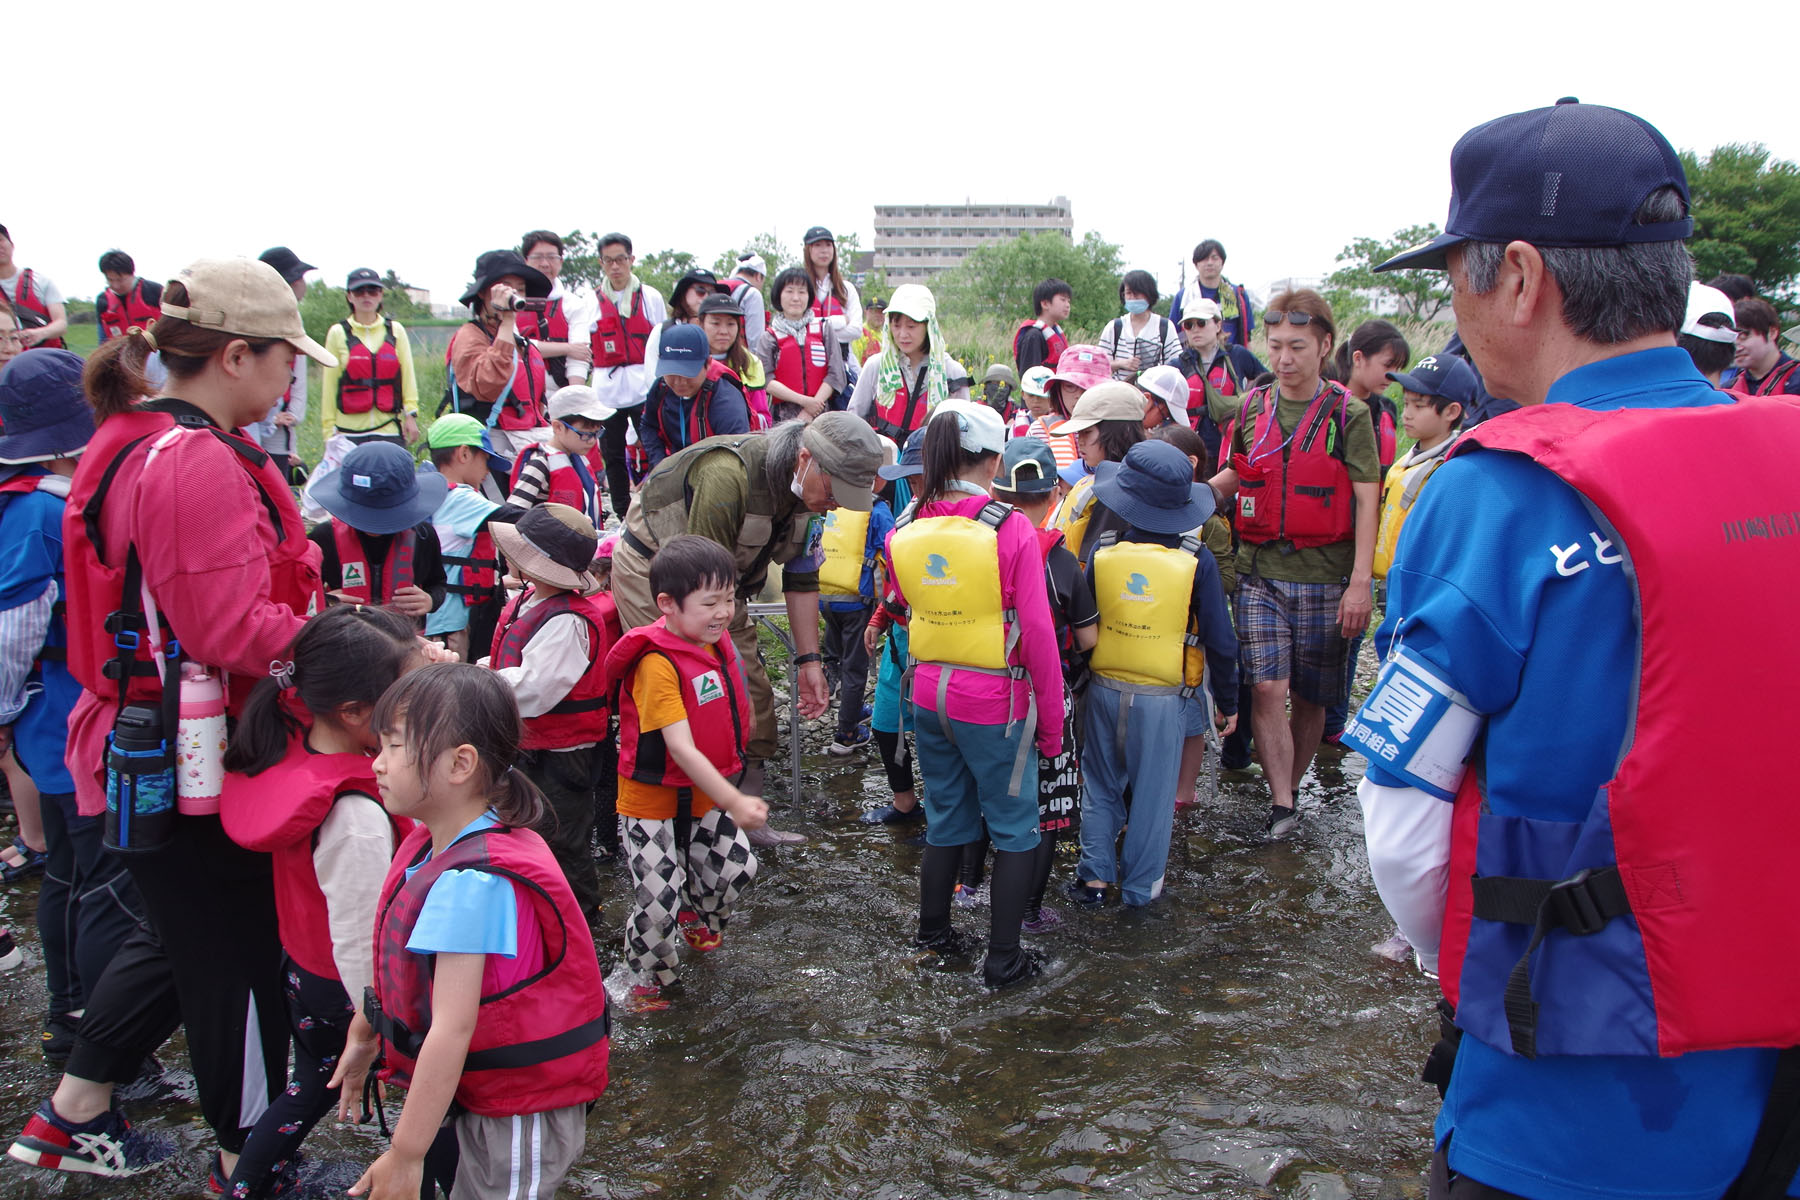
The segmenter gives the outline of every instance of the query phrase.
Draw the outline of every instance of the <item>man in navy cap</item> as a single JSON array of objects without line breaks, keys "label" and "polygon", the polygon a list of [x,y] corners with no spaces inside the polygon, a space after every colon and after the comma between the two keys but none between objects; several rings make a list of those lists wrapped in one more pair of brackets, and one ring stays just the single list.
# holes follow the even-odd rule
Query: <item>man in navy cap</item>
[{"label": "man in navy cap", "polygon": [[[1677,345],[1692,271],[1687,181],[1669,142],[1638,116],[1571,100],[1476,127],[1454,147],[1447,233],[1382,265],[1448,270],[1458,328],[1490,389],[1524,406],[1470,430],[1420,498],[1390,574],[1382,676],[1345,737],[1370,758],[1362,796],[1372,876],[1424,968],[1440,974],[1450,1026],[1426,1073],[1446,1091],[1436,1130],[1431,1196],[1564,1198],[1784,1195],[1800,1158],[1800,1058],[1763,1047],[1800,1045],[1800,915],[1787,884],[1800,831],[1784,750],[1790,706],[1769,703],[1800,671],[1800,636],[1788,622],[1763,627],[1754,644],[1724,650],[1710,636],[1720,614],[1742,612],[1800,588],[1800,525],[1788,479],[1800,446],[1800,407],[1725,404]],[[1698,488],[1675,487],[1696,445],[1731,447],[1733,471]],[[1701,702],[1685,692],[1701,677],[1712,681]],[[1727,762],[1697,749],[1730,745]]]}]

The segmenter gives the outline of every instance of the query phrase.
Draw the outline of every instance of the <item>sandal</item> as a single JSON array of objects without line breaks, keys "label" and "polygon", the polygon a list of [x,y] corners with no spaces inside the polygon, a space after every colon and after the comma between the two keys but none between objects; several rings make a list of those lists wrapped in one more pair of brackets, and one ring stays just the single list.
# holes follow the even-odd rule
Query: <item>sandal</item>
[{"label": "sandal", "polygon": [[48,860],[47,851],[32,850],[23,840],[21,836],[15,836],[10,847],[20,856],[20,862],[10,864],[0,859],[0,881],[10,884],[43,873]]}]

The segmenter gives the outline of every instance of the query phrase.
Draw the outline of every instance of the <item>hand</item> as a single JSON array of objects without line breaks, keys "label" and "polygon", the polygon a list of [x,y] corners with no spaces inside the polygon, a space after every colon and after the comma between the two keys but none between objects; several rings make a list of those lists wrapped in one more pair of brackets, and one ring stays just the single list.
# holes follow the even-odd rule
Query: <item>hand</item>
[{"label": "hand", "polygon": [[737,795],[725,806],[728,814],[739,828],[747,832],[766,826],[769,816],[768,804],[761,798],[740,792],[733,788]]},{"label": "hand", "polygon": [[371,1200],[416,1200],[420,1193],[423,1170],[423,1159],[403,1157],[391,1149],[379,1157],[348,1190],[349,1195],[358,1197],[367,1196]]},{"label": "hand", "polygon": [[585,364],[591,364],[593,359],[591,344],[584,342],[569,342],[567,346],[565,358]]},{"label": "hand", "polygon": [[807,719],[814,719],[823,715],[829,704],[828,692],[822,663],[810,662],[800,667],[799,678],[800,695],[799,709],[802,716]]},{"label": "hand", "polygon": [[1365,578],[1360,581],[1353,576],[1341,598],[1338,608],[1338,621],[1342,635],[1346,638],[1351,638],[1366,630],[1373,608],[1371,581]]},{"label": "hand", "polygon": [[1227,716],[1214,712],[1214,724],[1221,737],[1229,737],[1236,731],[1240,714],[1232,714]]},{"label": "hand", "polygon": [[12,725],[0,726],[0,757],[4,755],[11,750],[14,741]]},{"label": "hand", "polygon": [[274,418],[274,424],[280,427],[293,427],[298,424],[299,418],[291,412],[284,412],[277,414]]},{"label": "hand", "polygon": [[45,338],[44,327],[39,326],[20,330],[19,335],[21,341],[26,348],[32,348],[38,346]]},{"label": "hand", "polygon": [[883,632],[881,628],[872,623],[865,627],[863,638],[865,648],[872,659],[879,653]]},{"label": "hand", "polygon": [[409,444],[419,440],[419,427],[416,414],[408,412],[403,415],[401,424],[403,437]]},{"label": "hand", "polygon": [[794,402],[808,420],[815,417],[825,410],[825,401],[818,397],[802,397]]},{"label": "hand", "polygon": [[424,616],[432,610],[432,602],[430,596],[414,584],[396,589],[391,603],[394,608],[405,615],[416,617]]},{"label": "hand", "polygon": [[513,300],[520,297],[520,293],[507,284],[497,283],[488,290],[487,303],[489,310],[500,313],[504,320],[510,320],[516,315],[511,308]]},{"label": "hand", "polygon": [[367,1111],[358,1112],[368,1072],[379,1053],[380,1039],[361,1012],[357,1012],[348,1030],[345,1048],[341,1054],[335,1071],[327,1086],[340,1091],[337,1117],[340,1122],[359,1123],[367,1119]]},{"label": "hand", "polygon": [[1135,371],[1140,369],[1140,359],[1134,355],[1115,360],[1115,365],[1127,370]]},{"label": "hand", "polygon": [[417,647],[416,653],[428,663],[456,662],[461,661],[460,656],[455,651],[444,645],[426,638],[416,638]]}]

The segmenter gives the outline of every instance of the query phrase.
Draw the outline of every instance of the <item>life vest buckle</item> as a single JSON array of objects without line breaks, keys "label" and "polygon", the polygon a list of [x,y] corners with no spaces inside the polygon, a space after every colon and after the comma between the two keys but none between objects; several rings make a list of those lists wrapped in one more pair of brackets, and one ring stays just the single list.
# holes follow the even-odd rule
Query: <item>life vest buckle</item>
[{"label": "life vest buckle", "polygon": [[1554,918],[1553,927],[1559,927],[1577,936],[1587,936],[1600,932],[1610,921],[1606,909],[1592,887],[1592,869],[1583,869],[1572,876],[1552,885],[1546,898],[1546,906]]}]

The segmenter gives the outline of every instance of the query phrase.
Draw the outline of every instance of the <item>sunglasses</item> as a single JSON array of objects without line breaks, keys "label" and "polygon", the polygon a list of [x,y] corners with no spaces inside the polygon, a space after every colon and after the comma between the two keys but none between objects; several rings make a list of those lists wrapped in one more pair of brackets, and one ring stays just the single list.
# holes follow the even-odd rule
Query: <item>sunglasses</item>
[{"label": "sunglasses", "polygon": [[1314,319],[1313,315],[1302,312],[1264,312],[1263,317],[1265,326],[1272,326],[1281,325],[1284,321],[1293,326],[1305,326],[1311,323]]}]

